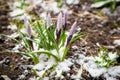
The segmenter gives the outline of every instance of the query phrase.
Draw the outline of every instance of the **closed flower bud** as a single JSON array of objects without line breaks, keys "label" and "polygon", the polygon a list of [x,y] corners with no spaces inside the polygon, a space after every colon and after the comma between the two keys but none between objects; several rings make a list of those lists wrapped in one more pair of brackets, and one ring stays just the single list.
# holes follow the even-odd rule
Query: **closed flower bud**
[{"label": "closed flower bud", "polygon": [[65,11],[64,15],[64,19],[63,26],[63,30],[65,30],[67,25],[67,13]]},{"label": "closed flower bud", "polygon": [[[25,14],[24,19],[24,23],[26,27],[26,31],[29,38],[31,38],[32,33],[31,35],[31,29],[29,21],[27,16]],[[31,41],[29,41],[30,45],[32,50],[34,51],[34,49],[33,42]]]},{"label": "closed flower bud", "polygon": [[60,37],[62,25],[62,14],[61,12],[58,16],[57,24],[56,33],[56,41],[58,44],[58,41]]},{"label": "closed flower bud", "polygon": [[69,35],[66,42],[65,46],[66,48],[69,44],[75,31],[75,30],[77,23],[78,22],[74,22],[74,23],[71,28],[70,31]]},{"label": "closed flower bud", "polygon": [[31,29],[29,21],[26,15],[24,17],[24,22],[26,29],[27,34],[30,39],[31,36]]}]

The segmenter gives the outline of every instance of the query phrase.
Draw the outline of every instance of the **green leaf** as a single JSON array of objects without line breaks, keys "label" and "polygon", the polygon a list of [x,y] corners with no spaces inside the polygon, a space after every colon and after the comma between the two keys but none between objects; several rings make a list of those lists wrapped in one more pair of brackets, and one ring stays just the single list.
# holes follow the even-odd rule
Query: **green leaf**
[{"label": "green leaf", "polygon": [[111,8],[112,12],[115,10],[117,2],[115,1],[117,0],[113,0],[113,2],[111,4]]},{"label": "green leaf", "polygon": [[90,6],[93,8],[98,8],[103,6],[113,1],[111,0],[106,0],[102,1],[96,2]]},{"label": "green leaf", "polygon": [[73,38],[71,39],[70,43],[72,43],[81,37],[83,37],[81,36],[85,33],[82,32],[74,34]]},{"label": "green leaf", "polygon": [[0,34],[1,38],[2,36],[10,39],[18,43],[20,43],[20,41],[16,39],[4,34]]},{"label": "green leaf", "polygon": [[61,61],[65,61],[64,60],[67,54],[70,47],[70,45],[68,45],[64,51],[64,53],[62,57]]},{"label": "green leaf", "polygon": [[39,59],[37,54],[35,53],[28,53],[28,54],[32,59],[35,64],[38,64],[39,63]]},{"label": "green leaf", "polygon": [[19,34],[23,41],[25,45],[24,46],[28,51],[32,51],[32,49],[30,44],[30,40],[28,40],[27,35],[26,35],[21,32],[19,32]]}]

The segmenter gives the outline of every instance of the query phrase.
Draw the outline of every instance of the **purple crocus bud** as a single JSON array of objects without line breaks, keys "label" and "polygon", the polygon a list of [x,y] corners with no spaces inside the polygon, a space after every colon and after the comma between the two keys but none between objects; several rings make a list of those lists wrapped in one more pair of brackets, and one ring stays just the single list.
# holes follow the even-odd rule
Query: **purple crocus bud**
[{"label": "purple crocus bud", "polygon": [[24,19],[24,23],[26,27],[26,31],[29,38],[31,37],[31,29],[29,21],[27,16],[25,14]]},{"label": "purple crocus bud", "polygon": [[65,47],[67,47],[69,45],[70,41],[71,40],[73,35],[75,31],[76,25],[77,27],[77,22],[75,21],[72,26],[70,30],[70,32],[66,42]]},{"label": "purple crocus bud", "polygon": [[60,37],[62,25],[62,14],[61,12],[58,16],[57,24],[56,33],[56,41],[58,44],[58,41]]},{"label": "purple crocus bud", "polygon": [[60,30],[62,26],[62,14],[61,12],[58,16],[57,25],[57,29],[55,30],[59,31],[60,31]]},{"label": "purple crocus bud", "polygon": [[47,26],[50,26],[52,22],[52,21],[50,13],[48,13],[47,18]]},{"label": "purple crocus bud", "polygon": [[[26,27],[26,31],[29,38],[31,38],[31,29],[29,21],[27,16],[25,14],[24,19],[24,23]],[[33,51],[34,51],[33,41],[32,43],[32,41],[28,41],[30,42],[30,45]]]},{"label": "purple crocus bud", "polygon": [[65,30],[67,25],[67,12],[64,12],[64,19],[63,26],[63,30]]}]

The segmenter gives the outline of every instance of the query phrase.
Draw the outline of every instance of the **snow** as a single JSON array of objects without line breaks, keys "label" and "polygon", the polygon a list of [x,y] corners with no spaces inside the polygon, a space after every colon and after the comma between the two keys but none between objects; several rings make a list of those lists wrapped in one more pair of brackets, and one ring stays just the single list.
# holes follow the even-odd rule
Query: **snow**
[{"label": "snow", "polygon": [[[12,80],[7,75],[1,75],[1,77],[3,77],[3,80]],[[1,79],[2,79],[2,78]]]},{"label": "snow", "polygon": [[68,5],[75,4],[79,4],[80,0],[66,0],[66,2]]},{"label": "snow", "polygon": [[16,9],[12,12],[10,12],[10,16],[13,17],[20,15],[25,13],[25,11],[21,9]]},{"label": "snow", "polygon": [[105,74],[104,73],[104,77],[107,79],[105,80],[118,80],[117,77],[120,77],[120,66],[115,66],[110,68],[109,68]]},{"label": "snow", "polygon": [[17,51],[22,47],[18,44],[14,46],[16,47],[13,48],[14,51]]},{"label": "snow", "polygon": [[[91,75],[93,77],[98,77],[104,73],[107,71],[105,70],[107,69],[103,68],[98,67],[98,66],[95,62],[92,57],[89,57],[88,60],[88,62],[83,64],[83,68],[88,71]],[[86,57],[86,59],[87,59],[87,58]]]},{"label": "snow", "polygon": [[43,77],[44,73],[45,75],[45,70],[44,70],[37,72],[37,74],[39,77]]},{"label": "snow", "polygon": [[20,35],[16,32],[10,35],[9,36],[9,37],[14,38],[16,38]]},{"label": "snow", "polygon": [[82,70],[84,69],[81,68],[77,71],[79,72],[75,75],[72,75],[71,78],[74,79],[78,80],[82,78],[81,76],[82,74]]},{"label": "snow", "polygon": [[108,74],[112,76],[112,77],[116,77],[119,76],[120,78],[120,66],[115,66],[108,69]]},{"label": "snow", "polygon": [[65,72],[69,71],[71,69],[69,67],[74,64],[69,60],[64,60],[64,62],[62,62],[58,63],[57,69],[60,70],[64,71]]},{"label": "snow", "polygon": [[120,40],[118,39],[119,40],[114,40],[113,44],[114,43],[116,45],[120,45]]},{"label": "snow", "polygon": [[64,60],[64,61],[57,64],[57,63],[56,62],[54,59],[54,58],[51,57],[47,62],[46,60],[46,62],[42,59],[46,56],[42,54],[43,55],[40,55],[39,59],[40,57],[40,62],[33,67],[33,69],[36,69],[37,70],[37,74],[41,77],[42,77],[46,70],[50,69],[52,66],[58,64],[57,65],[55,70],[56,74],[57,72],[56,77],[60,77],[62,73],[62,72],[66,72],[70,70],[70,67],[73,63],[69,60]]},{"label": "snow", "polygon": [[60,12],[60,10],[57,6],[57,2],[48,3],[44,2],[40,4],[42,5],[41,6],[45,11],[49,11],[47,10],[52,11],[55,13],[55,14]]},{"label": "snow", "polygon": [[11,31],[17,30],[17,26],[15,25],[11,25],[13,26],[9,25],[8,28],[9,29],[13,30]]},{"label": "snow", "polygon": [[77,50],[79,48],[76,46],[72,46],[73,49]]},{"label": "snow", "polygon": [[[117,77],[120,77],[120,66],[116,66],[108,68],[100,67],[99,65],[101,64],[98,64],[95,62],[96,60],[101,61],[103,60],[98,56],[92,57],[94,56],[85,56],[84,54],[76,53],[79,51],[75,51],[74,55],[71,57],[67,59],[66,59],[62,62],[57,63],[53,57],[48,58],[47,55],[43,54],[40,54],[39,57],[39,61],[41,61],[37,64],[32,66],[34,70],[35,69],[37,72],[37,73],[39,76],[40,77],[44,80],[49,80],[49,78],[47,77],[42,78],[45,73],[47,73],[47,71],[51,69],[54,65],[56,65],[54,69],[55,70],[49,71],[51,72],[49,76],[53,76],[54,74],[54,77],[58,78],[58,77],[62,79],[63,78],[65,77],[61,74],[64,72],[70,73],[68,72],[72,69],[70,68],[73,64],[75,67],[75,63],[74,65],[75,62],[80,65],[82,66],[80,68],[76,68],[76,66],[74,69],[77,73],[78,74],[69,75],[68,73],[68,76],[72,79],[78,80],[83,78],[82,77],[81,75],[84,74],[82,73],[84,69],[85,70],[93,77],[98,77],[102,76],[106,78],[106,80],[117,80]],[[108,59],[109,57],[112,61],[113,60],[117,57],[117,53],[115,52],[116,53],[109,52],[108,55]],[[54,55],[58,55],[58,52],[57,54],[56,50],[52,50],[52,53],[54,53]],[[64,49],[60,49],[59,55],[60,54],[63,54],[62,51]],[[16,45],[16,51],[19,47],[19,45]],[[79,48],[76,46],[72,46],[72,48]],[[103,65],[107,63],[102,63],[102,65]],[[46,50],[42,49],[39,51],[43,50],[44,51]],[[21,77],[25,77],[21,75],[20,77],[23,78]]]},{"label": "snow", "polygon": [[[87,57],[82,54],[79,54],[79,56],[77,60],[76,58],[76,62],[81,65],[81,68],[79,69],[77,74],[76,75],[72,75],[72,78],[75,79],[81,79],[81,74],[83,74],[82,71],[83,69],[87,71],[88,73],[89,71],[89,74],[93,77],[100,77],[102,74],[106,79],[107,80],[117,80],[118,75],[120,78],[120,66],[116,66],[108,68],[101,67],[97,64],[95,62],[95,58],[91,56],[89,56]],[[110,59],[112,60],[116,58],[117,57],[117,53],[115,53],[109,52],[108,54]],[[101,58],[100,57],[96,57],[97,60],[101,61]]]},{"label": "snow", "polygon": [[80,32],[81,30],[81,29],[78,25],[77,27],[77,31]]},{"label": "snow", "polygon": [[117,58],[118,56],[116,52],[115,53],[109,52],[108,55],[111,60],[113,60]]}]

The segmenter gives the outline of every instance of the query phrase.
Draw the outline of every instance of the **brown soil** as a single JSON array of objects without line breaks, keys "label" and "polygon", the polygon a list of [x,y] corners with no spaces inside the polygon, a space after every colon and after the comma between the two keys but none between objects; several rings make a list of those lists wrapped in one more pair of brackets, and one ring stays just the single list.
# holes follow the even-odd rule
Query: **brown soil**
[{"label": "brown soil", "polygon": [[[22,55],[13,53],[1,52],[1,51],[5,51],[7,49],[11,49],[15,46],[15,42],[14,42],[10,40],[8,40],[8,42],[6,37],[0,37],[0,76],[0,80],[8,80],[5,78],[1,77],[1,75],[5,75],[6,76],[12,80],[17,80],[15,79],[19,78],[20,75],[23,74],[24,70],[28,70],[28,73],[24,79],[21,80],[28,80],[29,77],[33,75],[31,72],[32,71],[28,68],[29,69],[24,69],[24,67],[22,66],[31,64],[32,61],[27,60],[23,59],[22,60]],[[9,20],[8,12],[10,11],[9,7],[6,3],[7,1],[5,0],[4,1],[0,1],[0,34],[2,34],[9,35],[13,33],[14,32],[9,29],[7,29],[8,24],[9,26],[9,22],[8,18]]]}]

